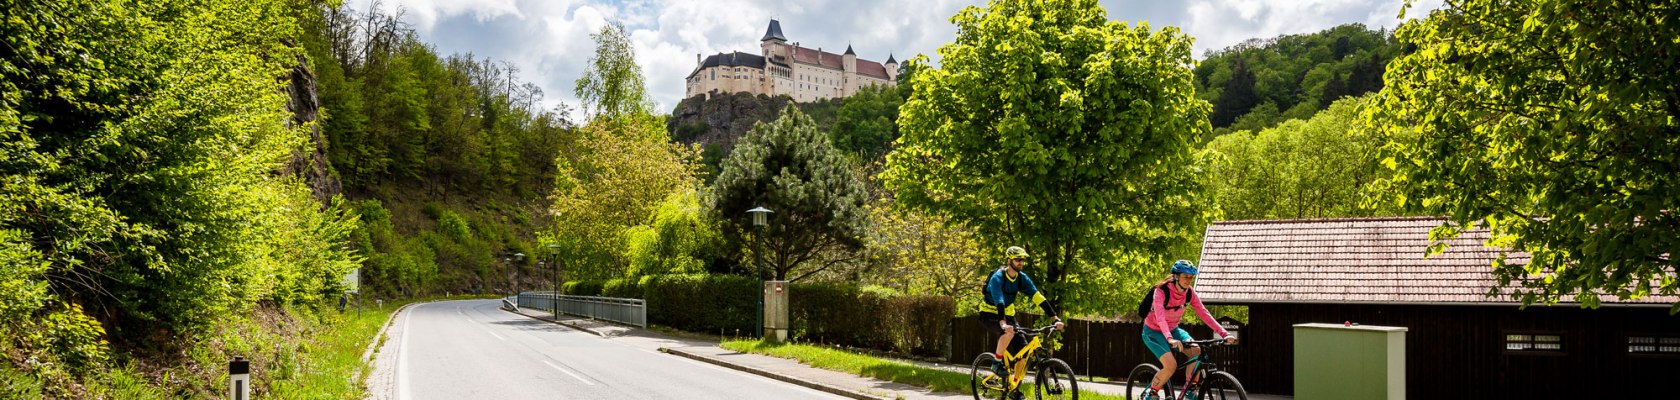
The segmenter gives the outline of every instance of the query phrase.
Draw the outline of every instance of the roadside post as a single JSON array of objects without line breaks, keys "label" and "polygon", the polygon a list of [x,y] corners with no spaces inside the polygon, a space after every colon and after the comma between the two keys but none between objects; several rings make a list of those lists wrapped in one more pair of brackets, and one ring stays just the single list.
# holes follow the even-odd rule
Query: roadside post
[{"label": "roadside post", "polygon": [[241,356],[236,356],[234,360],[229,363],[229,398],[233,400],[247,400],[249,395],[249,363]]}]

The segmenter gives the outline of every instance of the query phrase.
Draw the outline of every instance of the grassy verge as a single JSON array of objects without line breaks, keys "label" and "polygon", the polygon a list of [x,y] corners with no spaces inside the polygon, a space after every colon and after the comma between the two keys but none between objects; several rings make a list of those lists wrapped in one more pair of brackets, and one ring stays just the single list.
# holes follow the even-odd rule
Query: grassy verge
[{"label": "grassy verge", "polygon": [[[797,360],[813,367],[831,370],[921,387],[940,392],[971,393],[969,375],[965,373],[922,367],[898,361],[883,359],[867,355],[830,348],[796,343],[791,344],[766,342],[757,340],[724,340],[720,346],[732,350]],[[1082,391],[1078,394],[1081,399],[1100,400],[1124,400],[1125,397]],[[1026,398],[1035,398],[1030,379],[1021,383],[1028,386]]]},{"label": "grassy verge", "polygon": [[[386,302],[382,307],[367,301],[359,313],[353,304],[340,314],[334,304],[261,307],[250,314],[228,319],[191,338],[170,339],[158,347],[178,350],[175,356],[140,356],[124,353],[113,354],[113,360],[102,368],[78,370],[75,376],[43,375],[0,360],[0,399],[20,398],[156,399],[204,399],[225,398],[227,387],[227,361],[241,355],[251,361],[252,396],[265,399],[350,399],[366,397],[363,381],[372,367],[361,359],[365,350],[379,338],[380,331],[393,312],[405,304],[446,298],[427,298]],[[0,351],[10,351],[2,341]],[[447,299],[478,298],[459,296]]]}]

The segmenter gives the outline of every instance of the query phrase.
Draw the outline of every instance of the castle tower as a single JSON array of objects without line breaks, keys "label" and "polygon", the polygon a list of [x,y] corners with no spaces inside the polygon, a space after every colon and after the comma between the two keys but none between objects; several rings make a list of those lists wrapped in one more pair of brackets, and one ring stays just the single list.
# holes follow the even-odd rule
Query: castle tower
[{"label": "castle tower", "polygon": [[849,96],[856,92],[857,88],[863,86],[858,78],[857,56],[850,44],[843,54],[842,70],[843,82],[840,87],[841,97]]},{"label": "castle tower", "polygon": [[768,59],[786,60],[788,58],[787,49],[787,40],[783,32],[778,20],[771,19],[765,35],[761,39],[761,47],[762,55]]},{"label": "castle tower", "polygon": [[896,83],[898,79],[898,73],[899,67],[898,63],[890,52],[889,57],[884,64],[889,81]]}]

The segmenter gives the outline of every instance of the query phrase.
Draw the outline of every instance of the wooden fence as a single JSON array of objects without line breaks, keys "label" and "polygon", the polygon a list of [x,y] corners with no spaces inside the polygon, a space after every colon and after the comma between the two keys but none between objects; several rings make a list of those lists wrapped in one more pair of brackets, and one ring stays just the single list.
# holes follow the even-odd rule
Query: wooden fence
[{"label": "wooden fence", "polygon": [[[1054,353],[1055,357],[1068,362],[1076,374],[1122,380],[1137,365],[1144,362],[1157,363],[1142,342],[1142,323],[1135,323],[1070,319],[1064,321],[1066,330],[1062,336],[1063,347]],[[980,353],[995,351],[996,338],[979,325],[978,316],[957,317],[951,320],[951,352],[946,356],[949,363],[968,366]],[[1217,348],[1220,353],[1215,356],[1223,368],[1242,377],[1242,344]],[[1181,324],[1197,340],[1213,338],[1212,330],[1205,325]],[[1033,315],[1021,315],[1016,318],[1024,326],[1037,328]],[[1234,321],[1221,321],[1228,331],[1239,331],[1242,327]]]}]

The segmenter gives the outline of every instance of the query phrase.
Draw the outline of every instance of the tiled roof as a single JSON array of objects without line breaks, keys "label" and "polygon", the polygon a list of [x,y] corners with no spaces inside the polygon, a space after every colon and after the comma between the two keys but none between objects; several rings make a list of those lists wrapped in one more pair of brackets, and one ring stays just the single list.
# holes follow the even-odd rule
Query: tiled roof
[{"label": "tiled roof", "polygon": [[[1490,233],[1484,229],[1468,231],[1446,242],[1449,246],[1445,252],[1425,259],[1429,230],[1444,223],[1444,219],[1428,217],[1395,218],[1227,221],[1215,222],[1207,228],[1196,291],[1211,303],[1400,303],[1517,304],[1505,288],[1497,298],[1485,296],[1496,283],[1491,267],[1500,249],[1483,246]],[[1680,296],[1650,296],[1635,300],[1620,300],[1612,296],[1600,296],[1604,304],[1643,304],[1666,306],[1680,300]],[[1521,265],[1529,260],[1528,252],[1509,252],[1506,261]]]},{"label": "tiled roof", "polygon": [[861,59],[857,61],[857,74],[866,76],[873,77],[885,80],[888,78],[885,67],[881,64]]},{"label": "tiled roof", "polygon": [[[797,46],[793,46],[792,57],[795,62],[813,65],[835,70],[843,70],[844,64],[843,55]],[[857,62],[858,74],[881,79],[888,79],[885,67],[879,63],[859,58]]]},{"label": "tiled roof", "polygon": [[802,63],[815,65],[836,70],[843,70],[843,60],[842,55],[821,51],[817,49],[811,49],[798,46],[794,46],[792,54],[793,61]]}]

